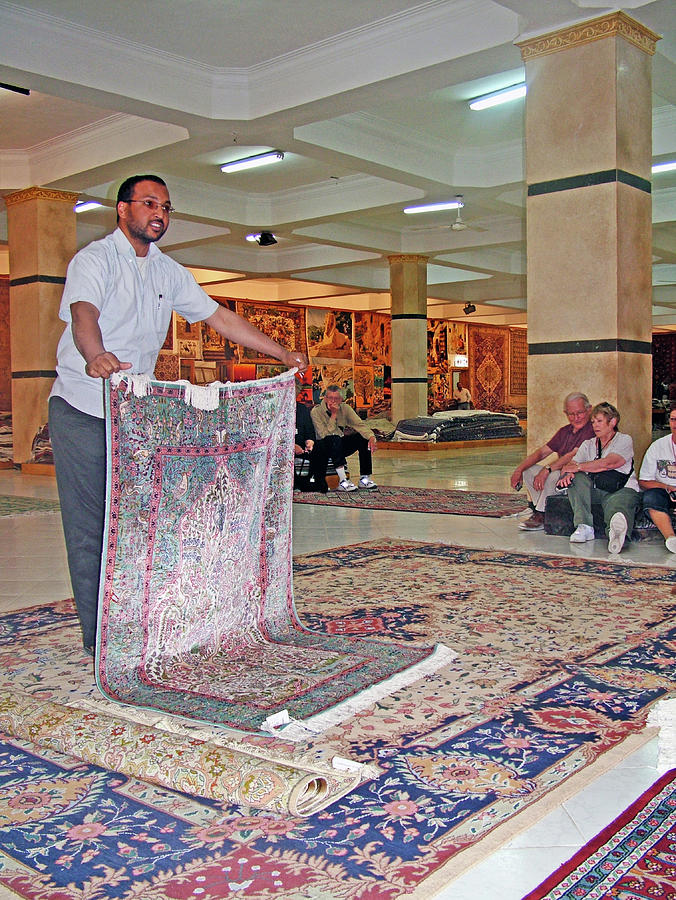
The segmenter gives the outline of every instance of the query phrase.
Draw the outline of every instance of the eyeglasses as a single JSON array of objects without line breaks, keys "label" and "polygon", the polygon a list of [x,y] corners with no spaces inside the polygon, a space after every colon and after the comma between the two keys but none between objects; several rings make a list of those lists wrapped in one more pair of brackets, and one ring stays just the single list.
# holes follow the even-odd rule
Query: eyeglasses
[{"label": "eyeglasses", "polygon": [[135,202],[144,204],[149,209],[153,211],[161,210],[168,215],[170,215],[176,211],[169,203],[161,204],[157,201],[149,199],[133,199],[125,202],[131,203]]}]

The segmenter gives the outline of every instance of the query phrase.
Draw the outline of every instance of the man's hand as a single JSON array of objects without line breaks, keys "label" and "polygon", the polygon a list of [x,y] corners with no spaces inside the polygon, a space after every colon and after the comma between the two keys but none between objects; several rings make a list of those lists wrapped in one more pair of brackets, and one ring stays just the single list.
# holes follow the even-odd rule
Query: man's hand
[{"label": "man's hand", "polygon": [[284,358],[280,358],[280,361],[291,368],[296,367],[302,375],[307,370],[309,363],[306,355],[297,351],[284,350]]},{"label": "man's hand", "polygon": [[512,489],[516,490],[518,485],[522,484],[522,471],[517,468],[512,474],[510,480],[510,484]]},{"label": "man's hand", "polygon": [[377,447],[377,441],[375,437],[371,437],[368,442],[368,447],[369,449],[372,453],[376,451]]},{"label": "man's hand", "polygon": [[85,369],[86,374],[93,378],[109,378],[111,374],[115,373],[122,370],[129,370],[133,365],[129,362],[120,362],[113,352],[103,351],[97,355],[86,364]]},{"label": "man's hand", "polygon": [[550,473],[546,468],[542,468],[538,473],[533,480],[533,484],[534,488],[538,491],[542,491],[544,487],[546,480]]},{"label": "man's hand", "polygon": [[303,449],[299,444],[295,443],[294,446],[294,454],[295,456],[299,456],[303,455],[304,451]]},{"label": "man's hand", "polygon": [[309,453],[310,452],[311,452],[314,446],[314,441],[311,439],[307,439],[305,443],[305,451]]}]

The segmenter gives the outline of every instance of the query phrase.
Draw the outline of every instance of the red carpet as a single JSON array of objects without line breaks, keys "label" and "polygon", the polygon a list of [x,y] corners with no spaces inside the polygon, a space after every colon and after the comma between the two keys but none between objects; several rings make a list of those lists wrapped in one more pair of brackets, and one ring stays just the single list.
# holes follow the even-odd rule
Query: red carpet
[{"label": "red carpet", "polygon": [[676,896],[676,770],[670,770],[613,822],[523,900],[607,900],[673,900]]},{"label": "red carpet", "polygon": [[331,506],[344,506],[358,508],[460,515],[494,517],[498,518],[516,514],[524,510],[527,505],[527,498],[514,494],[483,493],[470,491],[389,486],[380,486],[376,491],[359,490],[348,493],[332,491],[327,494],[312,492],[294,494],[293,502]]}]

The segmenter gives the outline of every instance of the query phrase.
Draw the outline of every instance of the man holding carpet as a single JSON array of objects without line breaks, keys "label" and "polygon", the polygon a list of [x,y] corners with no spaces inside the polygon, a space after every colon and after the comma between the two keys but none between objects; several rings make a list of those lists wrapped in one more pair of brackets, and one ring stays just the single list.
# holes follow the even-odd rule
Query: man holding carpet
[{"label": "man holding carpet", "polygon": [[102,381],[117,372],[152,373],[175,309],[191,323],[203,320],[225,338],[280,360],[285,365],[304,371],[308,364],[305,354],[283,348],[234,312],[216,303],[199,287],[191,273],[154,246],[167,230],[173,209],[166,183],[156,175],[135,175],[121,184],[117,197],[117,230],[79,251],[69,265],[59,315],[68,324],[57,347],[57,376],[49,399],[49,423],[71,580],[86,651],[92,656],[95,643],[100,572],[105,511],[106,453]]}]

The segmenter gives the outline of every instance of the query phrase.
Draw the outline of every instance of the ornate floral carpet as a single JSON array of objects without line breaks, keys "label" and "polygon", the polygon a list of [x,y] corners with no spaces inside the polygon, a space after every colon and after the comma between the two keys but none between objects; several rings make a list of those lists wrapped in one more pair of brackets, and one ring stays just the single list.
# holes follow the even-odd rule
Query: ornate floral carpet
[{"label": "ornate floral carpet", "polygon": [[0,498],[0,516],[34,515],[54,512],[59,510],[60,507],[58,501],[38,499],[38,498],[8,495],[2,495]]},{"label": "ornate floral carpet", "polygon": [[106,420],[108,444],[107,522],[97,638],[96,673],[100,691],[111,700],[243,730],[259,731],[271,717],[284,716],[319,731],[439,665],[453,652],[446,648],[406,644],[392,646],[368,638],[312,632],[299,623],[294,607],[291,566],[291,507],[295,421],[294,372],[290,371],[272,379],[199,387],[185,383],[122,377],[106,382]]},{"label": "ornate floral carpet", "polygon": [[565,900],[625,898],[631,900],[665,900],[676,897],[676,770],[671,770],[661,778],[614,821],[523,900]]},{"label": "ornate floral carpet", "polygon": [[392,486],[381,486],[376,490],[360,490],[349,493],[334,491],[324,494],[315,492],[295,493],[293,502],[331,506],[343,506],[359,508],[475,516],[500,517],[515,515],[526,508],[528,501],[516,495],[443,489],[433,489]]},{"label": "ornate floral carpet", "polygon": [[[536,819],[593,773],[637,746],[651,704],[674,693],[675,598],[671,569],[385,540],[308,555],[294,560],[294,584],[302,622],[330,634],[371,635],[385,644],[428,642],[430,636],[463,650],[446,667],[388,697],[298,748],[276,736],[239,735],[239,749],[278,760],[339,755],[377,768],[327,808],[307,816],[202,800],[113,771],[126,749],[106,732],[106,763],[98,768],[24,738],[6,737],[0,748],[0,884],[35,900],[75,898],[220,898],[234,893],[246,898],[330,898],[353,900],[429,896],[485,851]],[[82,743],[93,741],[88,717],[111,711],[103,698],[96,702],[90,663],[76,653],[56,654],[61,629],[76,629],[71,605],[66,603],[12,614],[0,619],[0,688],[53,703],[84,706],[79,725]],[[202,763],[213,776],[220,762],[207,754]],[[205,734],[186,732],[186,747]],[[174,727],[168,718],[155,727]]]}]

